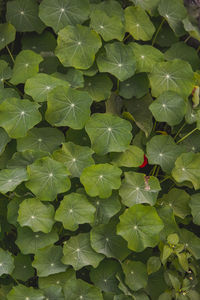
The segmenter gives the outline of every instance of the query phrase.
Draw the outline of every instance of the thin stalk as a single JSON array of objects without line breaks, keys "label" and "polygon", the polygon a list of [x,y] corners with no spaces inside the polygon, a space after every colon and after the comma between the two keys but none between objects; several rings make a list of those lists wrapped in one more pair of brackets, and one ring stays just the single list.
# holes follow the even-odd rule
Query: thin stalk
[{"label": "thin stalk", "polygon": [[186,123],[184,123],[179,129],[174,137],[174,139],[175,141],[177,137],[186,125]]},{"label": "thin stalk", "polygon": [[155,173],[157,168],[157,165],[154,165],[154,166],[150,173],[150,176],[154,176]]},{"label": "thin stalk", "polygon": [[190,34],[185,40],[184,43],[188,43],[186,42],[191,38]]},{"label": "thin stalk", "polygon": [[155,131],[157,123],[157,121],[155,120],[153,128],[153,131]]},{"label": "thin stalk", "polygon": [[192,131],[187,134],[182,138],[176,142],[178,144],[184,140],[192,134],[197,130],[198,130],[198,128],[194,128]]},{"label": "thin stalk", "polygon": [[10,56],[12,61],[13,61],[14,64],[15,62],[14,58],[8,46],[6,46],[6,48]]},{"label": "thin stalk", "polygon": [[17,91],[19,95],[23,97],[24,96],[22,92],[14,85],[6,80],[2,81],[9,86],[13,88]]},{"label": "thin stalk", "polygon": [[167,180],[171,178],[172,177],[169,176],[165,177],[162,181],[161,179],[160,184]]},{"label": "thin stalk", "polygon": [[124,42],[132,35],[129,34],[124,38],[123,42]]},{"label": "thin stalk", "polygon": [[160,170],[160,166],[159,165],[156,171],[155,176],[155,177],[159,177],[158,176]]},{"label": "thin stalk", "polygon": [[119,79],[117,79],[117,85],[116,94],[119,94]]},{"label": "thin stalk", "polygon": [[157,37],[162,28],[163,25],[165,21],[164,17],[162,20],[162,21],[159,26],[155,34],[152,42],[152,46],[155,44]]}]

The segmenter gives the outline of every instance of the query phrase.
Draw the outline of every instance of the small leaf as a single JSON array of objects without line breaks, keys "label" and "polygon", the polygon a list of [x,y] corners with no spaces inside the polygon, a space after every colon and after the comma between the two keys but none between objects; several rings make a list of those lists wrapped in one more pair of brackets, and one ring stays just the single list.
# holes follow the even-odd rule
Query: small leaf
[{"label": "small leaf", "polygon": [[121,166],[130,167],[138,167],[143,163],[144,157],[144,153],[139,147],[132,145],[130,145],[129,144],[128,149],[121,153],[112,153],[111,156],[112,160],[112,164],[113,164],[119,167]]},{"label": "small leaf", "polygon": [[191,212],[193,219],[193,223],[199,225],[200,225],[200,193],[196,193],[191,196],[191,200],[189,204],[190,208],[191,208]]},{"label": "small leaf", "polygon": [[0,192],[5,194],[7,192],[15,190],[15,188],[23,182],[28,180],[26,169],[22,168],[18,168],[14,169],[4,169],[0,171]]},{"label": "small leaf", "polygon": [[147,262],[147,269],[148,275],[152,274],[152,273],[156,272],[160,269],[161,265],[161,262],[159,257],[155,256],[151,256],[151,258],[150,256]]},{"label": "small leaf", "polygon": [[185,248],[194,256],[196,260],[200,259],[200,238],[194,234],[194,233],[185,229],[181,229],[180,236],[180,240],[183,244],[184,243]]},{"label": "small leaf", "polygon": [[22,300],[24,299],[29,300],[43,300],[44,298],[44,297],[43,293],[39,290],[37,290],[32,287],[27,287],[21,284],[18,285],[13,287],[11,291],[8,293],[7,298],[9,300],[19,300],[17,299]]},{"label": "small leaf", "polygon": [[1,248],[0,251],[0,276],[4,274],[11,274],[14,268],[14,259],[11,254],[10,252],[6,251]]},{"label": "small leaf", "polygon": [[16,31],[13,25],[12,25],[8,23],[3,23],[5,24],[0,24],[0,50],[4,48],[5,46],[9,44],[15,40]]}]

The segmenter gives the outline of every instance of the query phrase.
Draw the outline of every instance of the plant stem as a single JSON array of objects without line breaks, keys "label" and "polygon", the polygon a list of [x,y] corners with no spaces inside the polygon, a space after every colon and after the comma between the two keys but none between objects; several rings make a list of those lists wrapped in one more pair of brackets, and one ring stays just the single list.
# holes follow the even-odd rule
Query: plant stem
[{"label": "plant stem", "polygon": [[154,176],[155,173],[157,168],[157,164],[156,166],[155,164],[149,175],[152,176]]},{"label": "plant stem", "polygon": [[188,43],[186,42],[191,38],[190,34],[185,40],[184,43]]},{"label": "plant stem", "polygon": [[160,167],[159,165],[156,171],[155,176],[156,177],[157,177],[159,173],[160,169]]},{"label": "plant stem", "polygon": [[165,177],[162,181],[161,179],[160,184],[169,179],[170,179],[170,176]]},{"label": "plant stem", "polygon": [[153,130],[151,131],[155,131],[157,123],[156,119],[154,123]]},{"label": "plant stem", "polygon": [[185,126],[186,124],[185,122],[179,129],[174,137],[174,139],[175,141],[177,137]]},{"label": "plant stem", "polygon": [[23,94],[17,87],[6,80],[4,80],[4,83],[13,88],[17,91],[19,95],[23,97],[24,95]]},{"label": "plant stem", "polygon": [[129,34],[124,38],[123,42],[124,42],[132,35]]},{"label": "plant stem", "polygon": [[155,34],[152,42],[152,46],[155,44],[157,37],[162,28],[163,25],[165,21],[164,17],[162,20],[162,21],[159,26]]},{"label": "plant stem", "polygon": [[15,62],[14,58],[8,46],[6,46],[6,48],[10,56],[12,61],[13,61],[14,64]]},{"label": "plant stem", "polygon": [[184,137],[177,141],[177,144],[181,142],[191,135],[192,134],[197,130],[198,130],[198,128],[194,128],[194,129],[184,136]]}]

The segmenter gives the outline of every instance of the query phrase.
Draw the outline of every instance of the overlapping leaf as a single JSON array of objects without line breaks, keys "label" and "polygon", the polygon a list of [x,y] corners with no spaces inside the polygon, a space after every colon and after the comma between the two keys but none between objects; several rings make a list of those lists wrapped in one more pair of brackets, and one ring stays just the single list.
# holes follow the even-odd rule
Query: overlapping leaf
[{"label": "overlapping leaf", "polygon": [[3,23],[5,24],[0,24],[0,50],[2,49],[10,43],[14,41],[15,39],[16,30],[15,27],[8,23]]}]

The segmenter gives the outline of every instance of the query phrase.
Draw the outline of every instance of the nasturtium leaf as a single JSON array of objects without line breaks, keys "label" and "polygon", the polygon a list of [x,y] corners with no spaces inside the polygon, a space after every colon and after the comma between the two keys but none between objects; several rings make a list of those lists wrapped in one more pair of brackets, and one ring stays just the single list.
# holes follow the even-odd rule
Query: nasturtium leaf
[{"label": "nasturtium leaf", "polygon": [[147,271],[148,275],[149,275],[156,272],[160,269],[161,265],[161,262],[159,257],[155,256],[151,256],[151,258],[150,256],[147,262]]},{"label": "nasturtium leaf", "polygon": [[107,257],[112,257],[117,259],[121,261],[125,259],[130,253],[130,251],[127,247],[127,243],[122,239],[122,237],[116,234],[116,225],[115,223],[106,224],[106,225],[102,224],[94,227],[93,228],[90,233],[90,237],[91,243],[92,248],[98,253],[104,254]]},{"label": "nasturtium leaf", "polygon": [[77,24],[79,25],[73,26],[69,25],[59,31],[58,35],[58,39],[57,41],[58,45],[55,51],[56,56],[57,56],[63,65],[67,67],[71,66],[80,69],[87,69],[92,66],[95,59],[95,55],[98,51],[101,46],[101,40],[97,33],[91,30],[88,27]]},{"label": "nasturtium leaf", "polygon": [[64,291],[65,299],[72,300],[82,299],[87,300],[103,300],[103,298],[102,294],[99,289],[92,285],[80,279],[74,279],[76,280],[70,279],[72,280],[68,280],[64,287]]},{"label": "nasturtium leaf", "polygon": [[46,298],[44,299],[53,300],[64,300],[64,296],[63,294],[62,287],[60,285],[56,284],[52,284],[51,286],[47,287],[44,289],[43,288],[43,292]]},{"label": "nasturtium leaf", "polygon": [[7,192],[15,190],[15,188],[23,182],[28,180],[26,169],[22,168],[16,168],[14,169],[6,169],[0,170],[0,192],[3,193],[7,193]]},{"label": "nasturtium leaf", "polygon": [[45,201],[53,201],[56,197],[58,193],[62,193],[68,191],[71,185],[68,177],[69,173],[68,169],[61,163],[54,160],[48,157],[45,157],[35,161],[33,164],[28,166],[27,169],[29,176],[29,180],[26,184],[27,188],[29,188],[40,200]]},{"label": "nasturtium leaf", "polygon": [[83,89],[81,90],[87,91],[94,101],[98,102],[109,98],[111,94],[111,91],[113,84],[110,78],[107,76],[103,74],[98,74],[92,77],[85,77],[85,85]]},{"label": "nasturtium leaf", "polygon": [[[163,222],[164,226],[163,230],[160,232],[160,236],[161,240],[165,241],[168,235],[177,232],[177,233],[179,232],[179,228],[176,222],[173,210],[170,206],[161,206],[161,208],[158,208],[157,211],[159,216]],[[162,202],[161,203],[162,205]]]},{"label": "nasturtium leaf", "polygon": [[69,83],[65,81],[54,77],[44,73],[38,73],[37,75],[28,79],[25,84],[25,90],[26,94],[30,95],[36,102],[42,102],[47,101],[47,96],[49,92],[53,89],[58,86],[64,86],[69,87]]},{"label": "nasturtium leaf", "polygon": [[112,153],[111,156],[112,160],[111,163],[117,166],[134,167],[138,167],[141,165],[142,165],[144,158],[144,152],[138,147],[133,145],[129,145],[128,148],[128,149],[121,153]]},{"label": "nasturtium leaf", "polygon": [[130,43],[130,45],[136,58],[137,62],[137,72],[151,72],[153,69],[154,65],[164,60],[164,54],[156,48],[152,47],[154,46],[146,45],[141,45],[137,43]]},{"label": "nasturtium leaf", "polygon": [[198,40],[199,42],[200,40],[200,35],[199,26],[196,24],[192,24],[188,17],[187,17],[183,20],[182,20],[184,27],[184,29],[188,32],[190,36]]},{"label": "nasturtium leaf", "polygon": [[[40,289],[44,289],[43,290],[56,284],[59,288],[59,286],[64,287],[65,283],[70,279],[71,280],[75,280],[76,276],[76,273],[73,268],[69,268],[65,271],[67,272],[62,272],[55,274],[50,275],[46,277],[39,277],[38,280],[38,284]],[[58,300],[56,299],[55,299],[53,300]]]},{"label": "nasturtium leaf", "polygon": [[55,128],[50,127],[38,128],[34,128],[30,130],[29,130],[26,136],[22,138],[17,139],[17,150],[21,152],[23,151],[30,150],[34,150],[39,152],[42,151],[46,152],[50,152],[50,153],[59,147],[64,140],[64,136],[62,132]]},{"label": "nasturtium leaf", "polygon": [[132,35],[135,40],[140,40],[147,41],[151,39],[155,31],[155,28],[148,15],[142,8],[138,6],[134,7],[135,6],[130,6],[125,9],[126,30],[128,32]]},{"label": "nasturtium leaf", "polygon": [[68,68],[66,73],[65,74],[57,72],[53,73],[52,76],[53,76],[60,79],[67,81],[72,88],[80,88],[84,87],[84,79],[82,71],[72,68]]},{"label": "nasturtium leaf", "polygon": [[[168,23],[165,22],[162,26],[161,30],[160,31],[157,36],[155,43],[162,47],[169,47],[174,43],[178,42],[179,40],[179,39],[175,34],[171,28],[169,27]],[[158,24],[157,26],[159,26]]]},{"label": "nasturtium leaf", "polygon": [[[97,5],[93,5],[91,8],[92,11],[96,10],[100,10],[104,12],[106,12],[109,17],[116,16],[119,18],[123,21],[124,21],[124,12],[122,8],[122,7],[119,2],[115,0],[103,1],[98,1],[98,0],[96,1]],[[95,3],[95,0],[94,1]]]},{"label": "nasturtium leaf", "polygon": [[4,274],[11,274],[14,268],[14,259],[10,252],[6,251],[1,248],[0,249],[0,276]]},{"label": "nasturtium leaf", "polygon": [[[145,10],[147,10],[147,11],[156,9],[160,1],[161,0],[131,0],[136,6],[140,6],[141,7]],[[143,300],[142,298],[141,300]]]},{"label": "nasturtium leaf", "polygon": [[196,193],[191,196],[191,200],[189,204],[190,208],[191,208],[191,212],[193,219],[193,223],[199,225],[200,225],[200,193]]},{"label": "nasturtium leaf", "polygon": [[140,98],[147,94],[149,90],[149,81],[147,75],[144,73],[139,73],[128,79],[122,82],[120,82],[120,86],[119,95],[126,99],[130,99],[133,97]]},{"label": "nasturtium leaf", "polygon": [[8,169],[25,168],[36,160],[48,155],[48,153],[43,151],[27,150],[26,150],[22,152],[15,152],[11,159],[8,161],[7,166]]},{"label": "nasturtium leaf", "polygon": [[41,290],[35,289],[32,287],[27,287],[21,284],[18,285],[13,287],[11,291],[8,293],[7,298],[9,300],[25,300],[23,299],[30,300],[44,300],[44,296]]},{"label": "nasturtium leaf", "polygon": [[120,188],[119,193],[122,199],[122,201],[126,206],[130,207],[136,204],[143,203],[147,203],[153,206],[155,203],[157,199],[158,193],[161,189],[159,182],[157,178],[152,176],[146,176],[146,175],[142,173],[130,172],[125,172],[125,179],[123,179],[122,184]]},{"label": "nasturtium leaf", "polygon": [[15,225],[13,226],[17,226],[18,225],[17,221],[18,215],[18,211],[20,203],[24,200],[23,199],[22,197],[16,197],[18,196],[14,197],[9,201],[9,202],[7,206],[7,219],[9,223]]},{"label": "nasturtium leaf", "polygon": [[39,71],[39,64],[42,62],[43,58],[38,54],[30,50],[22,50],[16,57],[14,66],[13,70],[13,74],[11,79],[11,83],[16,85],[17,84],[21,83],[25,83],[27,79],[36,75]]},{"label": "nasturtium leaf", "polygon": [[66,229],[73,231],[77,229],[79,224],[90,223],[94,222],[94,215],[96,210],[94,206],[90,203],[84,195],[76,193],[72,193],[67,195],[66,195],[62,201],[61,202],[59,207],[56,211],[55,218],[56,221],[59,221],[63,223],[63,227]]},{"label": "nasturtium leaf", "polygon": [[90,166],[84,169],[81,175],[80,180],[84,187],[88,195],[92,196],[93,197],[98,196],[101,198],[107,198],[111,196],[112,192],[113,189],[117,189],[121,186],[121,181],[120,176],[122,172],[118,167],[106,163],[104,164],[99,164]]},{"label": "nasturtium leaf", "polygon": [[74,90],[75,89],[64,87],[57,87],[48,94],[48,107],[46,113],[46,120],[51,124],[57,126],[69,126],[74,129],[82,129],[89,118],[90,114],[90,107],[92,103],[92,99],[87,92]]},{"label": "nasturtium leaf", "polygon": [[12,273],[12,277],[13,277],[20,280],[25,281],[26,281],[30,278],[34,276],[35,272],[35,271],[31,265],[32,261],[31,262],[31,257],[28,255],[24,255],[20,253],[18,253],[18,255],[14,257],[14,261],[15,267]]},{"label": "nasturtium leaf", "polygon": [[127,260],[126,261],[122,263],[122,268],[124,272],[125,276],[125,282],[131,290],[136,291],[140,290],[141,288],[145,288],[147,284],[148,278],[146,265],[143,263],[139,261],[135,261]]},{"label": "nasturtium leaf", "polygon": [[181,96],[177,93],[173,91],[165,91],[154,101],[153,102],[149,107],[155,119],[160,122],[166,122],[171,126],[173,126],[179,124],[183,118],[186,113],[186,106],[187,104],[183,97]]},{"label": "nasturtium leaf", "polygon": [[121,152],[127,149],[132,137],[131,131],[132,127],[130,123],[126,120],[121,119],[120,117],[111,115],[107,113],[103,114],[97,113],[98,114],[93,114],[86,124],[85,129],[90,138],[92,145],[92,149],[98,154],[103,155],[109,152]]},{"label": "nasturtium leaf", "polygon": [[172,175],[176,181],[181,183],[185,181],[190,181],[193,185],[195,190],[199,189],[200,187],[200,170],[199,166],[200,162],[200,153],[188,152],[189,153],[184,153],[179,156],[176,160],[174,169],[172,171]]},{"label": "nasturtium leaf", "polygon": [[133,76],[136,70],[136,60],[132,50],[130,46],[119,42],[112,42],[114,43],[109,43],[105,45],[103,50],[100,52],[97,58],[97,64],[100,72],[107,72],[113,75],[119,79],[121,81],[123,81]]},{"label": "nasturtium leaf", "polygon": [[0,154],[2,154],[5,149],[6,146],[11,139],[10,138],[6,132],[3,128],[0,128]]},{"label": "nasturtium leaf", "polygon": [[19,98],[19,94],[18,93],[15,89],[9,88],[0,88],[0,103],[2,103],[5,99],[10,98]]},{"label": "nasturtium leaf", "polygon": [[4,87],[4,80],[5,80],[9,79],[12,75],[12,71],[10,67],[9,67],[7,62],[3,60],[0,60],[0,88],[3,87]]},{"label": "nasturtium leaf", "polygon": [[41,249],[37,250],[36,255],[35,253],[34,259],[32,265],[37,271],[37,275],[40,277],[45,277],[52,274],[63,272],[65,271],[67,267],[61,262],[62,254],[62,247],[60,246],[51,245]]},{"label": "nasturtium leaf", "polygon": [[96,269],[92,269],[90,273],[90,276],[91,280],[95,285],[97,287],[101,290],[105,292],[111,292],[109,293],[119,294],[120,292],[119,288],[118,287],[118,281],[115,276],[117,273],[121,273],[122,272],[120,264],[117,261],[113,260],[108,260],[104,259],[99,265]]},{"label": "nasturtium leaf", "polygon": [[40,5],[39,10],[39,16],[44,23],[48,26],[49,26],[53,28],[55,32],[57,32],[62,29],[66,26],[69,25],[73,25],[80,24],[87,20],[89,15],[89,1],[87,0],[43,0]]},{"label": "nasturtium leaf", "polygon": [[167,173],[170,173],[174,167],[175,162],[178,156],[183,152],[184,152],[184,147],[178,146],[174,141],[172,137],[168,135],[158,135],[153,137],[152,137],[148,143],[147,144],[147,150],[146,148],[149,165],[150,164],[156,164],[160,165],[163,171]]},{"label": "nasturtium leaf", "polygon": [[19,248],[23,254],[33,254],[37,252],[37,250],[51,245],[55,243],[59,238],[56,232],[55,231],[51,231],[51,232],[46,234],[42,232],[40,232],[34,233],[30,228],[26,227],[18,227],[17,234],[17,238],[16,243]]},{"label": "nasturtium leaf", "polygon": [[158,244],[159,240],[159,234],[164,226],[162,221],[158,215],[155,208],[149,206],[145,206],[141,204],[137,204],[132,207],[127,209],[126,209],[124,213],[119,217],[120,221],[117,227],[117,234],[121,235],[128,243],[128,248],[134,251],[139,252],[143,251],[146,247],[154,247]]},{"label": "nasturtium leaf", "polygon": [[49,31],[44,31],[40,34],[38,34],[34,32],[23,36],[21,41],[22,43],[22,49],[25,50],[30,50],[30,49],[36,52],[37,53],[43,53],[43,55],[50,52],[50,53],[54,51],[56,46],[56,39],[53,33]]},{"label": "nasturtium leaf", "polygon": [[28,198],[30,199],[26,199],[20,204],[18,214],[18,221],[21,226],[27,226],[29,227],[35,232],[41,231],[45,233],[49,233],[50,232],[55,221],[54,220],[54,216],[55,212],[53,206],[49,204],[44,204],[40,201],[38,199],[32,198]]},{"label": "nasturtium leaf", "polygon": [[13,25],[8,23],[3,23],[5,24],[0,24],[0,50],[2,49],[10,43],[14,41],[15,40],[16,30]]},{"label": "nasturtium leaf", "polygon": [[175,1],[173,0],[164,1],[166,0],[161,0],[158,7],[158,10],[161,16],[163,16],[175,33],[175,34],[179,36],[184,35],[185,31],[183,27],[182,20],[186,17],[187,13],[187,11],[185,7],[184,6],[183,1],[179,0]]},{"label": "nasturtium leaf", "polygon": [[54,159],[64,164],[68,169],[72,176],[73,177],[80,177],[81,174],[84,168],[94,164],[94,161],[92,157],[93,151],[92,149],[86,146],[80,146],[70,142],[66,143],[62,143],[62,149],[58,150],[56,150],[53,154]]},{"label": "nasturtium leaf", "polygon": [[183,243],[184,243],[185,248],[190,251],[192,255],[198,260],[200,259],[200,238],[192,232],[188,230],[184,229],[181,229],[180,234],[180,242]]},{"label": "nasturtium leaf", "polygon": [[189,63],[185,61],[177,59],[175,59],[172,61],[162,62],[155,65],[152,72],[149,76],[152,92],[153,97],[157,97],[163,93],[163,92],[171,90],[183,96],[184,97],[188,97],[191,93],[195,84],[194,79],[194,74],[191,67]]},{"label": "nasturtium leaf", "polygon": [[78,270],[85,266],[91,265],[95,268],[99,265],[100,261],[105,257],[103,255],[95,252],[92,248],[90,244],[90,234],[88,233],[81,233],[76,236],[72,236],[69,240],[65,242],[63,249],[63,253],[64,255],[62,259],[62,262],[67,265],[72,265],[75,270]]}]

